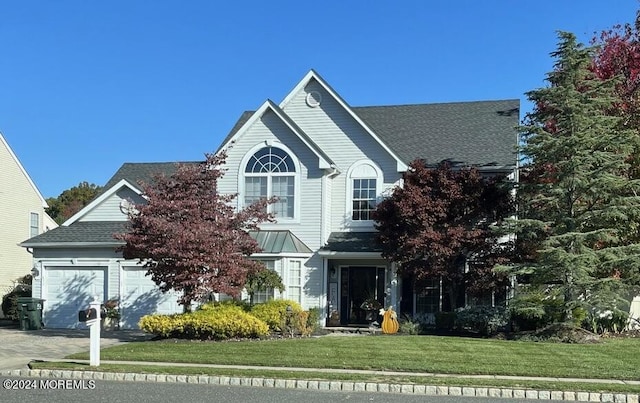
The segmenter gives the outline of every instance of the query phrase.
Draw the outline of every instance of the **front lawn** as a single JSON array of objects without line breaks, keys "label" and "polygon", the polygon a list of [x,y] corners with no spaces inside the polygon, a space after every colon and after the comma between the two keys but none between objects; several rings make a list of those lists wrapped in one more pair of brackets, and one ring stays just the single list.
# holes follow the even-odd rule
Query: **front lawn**
[{"label": "front lawn", "polygon": [[[101,355],[102,360],[167,362],[295,367],[392,370],[396,371],[461,374],[509,375],[550,377],[605,378],[631,380],[640,380],[640,339],[607,339],[597,344],[568,344],[512,341],[434,336],[381,336],[337,337],[249,341],[210,342],[174,340],[135,342],[103,349]],[[89,359],[89,353],[71,355],[70,359]]]}]

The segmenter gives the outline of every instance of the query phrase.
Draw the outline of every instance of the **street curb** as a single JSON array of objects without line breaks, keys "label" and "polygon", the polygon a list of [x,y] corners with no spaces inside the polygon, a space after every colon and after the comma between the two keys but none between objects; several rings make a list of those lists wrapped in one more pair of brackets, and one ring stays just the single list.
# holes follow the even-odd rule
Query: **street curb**
[{"label": "street curb", "polygon": [[133,381],[167,383],[184,383],[278,388],[335,391],[393,393],[432,396],[471,396],[482,397],[572,401],[593,402],[633,403],[640,403],[640,396],[636,394],[585,392],[480,387],[435,386],[424,385],[341,381],[327,381],[293,380],[256,377],[241,377],[198,375],[177,375],[103,372],[92,371],[51,370],[41,369],[19,369],[0,372],[1,377],[61,378],[70,379],[116,381]]}]

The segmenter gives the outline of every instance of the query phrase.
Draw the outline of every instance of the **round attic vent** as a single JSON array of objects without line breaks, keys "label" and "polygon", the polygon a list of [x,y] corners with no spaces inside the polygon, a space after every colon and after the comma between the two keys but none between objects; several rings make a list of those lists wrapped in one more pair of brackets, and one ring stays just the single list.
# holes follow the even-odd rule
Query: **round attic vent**
[{"label": "round attic vent", "polygon": [[309,107],[315,107],[319,106],[322,100],[322,98],[321,94],[317,91],[311,91],[307,94],[306,98],[306,102]]}]

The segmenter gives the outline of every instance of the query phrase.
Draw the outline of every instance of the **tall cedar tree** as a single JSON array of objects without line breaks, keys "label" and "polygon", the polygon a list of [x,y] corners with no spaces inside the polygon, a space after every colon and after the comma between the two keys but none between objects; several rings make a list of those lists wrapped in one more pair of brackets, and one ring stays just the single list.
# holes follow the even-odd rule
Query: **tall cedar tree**
[{"label": "tall cedar tree", "polygon": [[219,292],[238,297],[249,275],[264,269],[262,263],[248,259],[249,255],[260,251],[258,244],[249,236],[248,231],[257,229],[259,223],[272,220],[266,212],[266,205],[272,200],[262,200],[236,212],[232,204],[238,195],[227,195],[218,193],[218,180],[225,174],[221,166],[225,163],[226,153],[215,154],[207,154],[205,163],[183,164],[178,167],[177,172],[169,176],[162,175],[156,176],[151,184],[142,184],[147,203],[135,205],[129,215],[131,226],[129,233],[115,234],[116,238],[127,242],[122,249],[126,259],[139,259],[148,270],[148,274],[162,291],[176,290],[183,294],[179,301],[187,310],[191,302],[205,298],[212,292]]},{"label": "tall cedar tree", "polygon": [[[640,188],[638,181],[630,178],[629,156],[638,146],[638,137],[622,126],[620,117],[611,115],[609,111],[621,101],[615,90],[615,79],[600,79],[592,72],[593,50],[577,43],[574,34],[560,32],[558,48],[552,55],[556,60],[553,71],[546,76],[550,86],[526,93],[534,105],[534,110],[528,114],[519,129],[524,144],[521,151],[528,165],[523,167],[526,179],[521,182],[519,189],[519,208],[518,233],[526,237],[538,237],[534,260],[517,265],[515,272],[528,274],[532,283],[540,286],[554,284],[562,297],[563,320],[571,320],[574,307],[606,300],[613,301],[621,286],[635,278],[640,267],[640,245],[629,241],[629,234],[636,233],[640,227],[640,199],[637,195]],[[611,298],[602,298],[606,293]]]},{"label": "tall cedar tree", "polygon": [[[454,305],[466,284],[468,292],[477,294],[506,285],[506,278],[492,274],[492,269],[495,264],[502,261],[506,244],[501,245],[489,226],[512,214],[512,203],[508,188],[498,178],[484,179],[476,169],[454,169],[447,163],[442,163],[434,168],[428,168],[422,160],[411,162],[409,170],[403,175],[403,185],[395,188],[392,195],[384,199],[377,207],[374,217],[378,234],[378,241],[382,247],[384,257],[398,264],[398,274],[414,281],[414,286],[417,292],[427,280],[442,277],[449,300]],[[469,271],[465,271],[465,262],[469,263]]]}]

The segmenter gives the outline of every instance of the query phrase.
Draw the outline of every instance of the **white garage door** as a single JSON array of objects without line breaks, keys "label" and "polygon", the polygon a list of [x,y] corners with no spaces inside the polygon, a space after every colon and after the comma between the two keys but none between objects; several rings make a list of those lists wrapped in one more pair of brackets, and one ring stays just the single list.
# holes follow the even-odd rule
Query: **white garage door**
[{"label": "white garage door", "polygon": [[82,268],[74,267],[46,267],[43,279],[45,283],[45,299],[43,311],[45,326],[49,328],[76,328],[85,326],[78,322],[78,311],[87,308],[96,295],[101,302],[107,294],[106,273],[105,268],[91,267]]},{"label": "white garage door", "polygon": [[149,276],[145,276],[146,269],[138,267],[125,267],[122,276],[122,283],[123,291],[121,305],[121,327],[125,329],[134,329],[138,328],[138,322],[142,316],[155,313],[162,314],[182,313],[182,307],[177,304],[178,295],[174,292],[162,293]]}]

